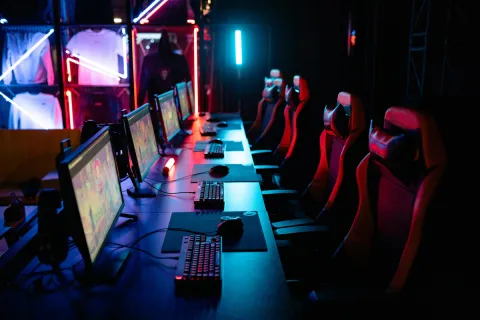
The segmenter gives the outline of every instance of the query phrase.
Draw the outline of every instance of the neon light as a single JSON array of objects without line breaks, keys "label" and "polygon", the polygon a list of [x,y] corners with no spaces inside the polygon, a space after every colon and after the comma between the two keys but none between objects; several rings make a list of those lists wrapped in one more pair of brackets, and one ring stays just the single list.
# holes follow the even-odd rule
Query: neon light
[{"label": "neon light", "polygon": [[13,106],[15,107],[29,118],[35,123],[44,129],[48,130],[49,128],[45,126],[41,123],[29,112],[20,106],[1,92],[0,91],[0,95],[8,102]]},{"label": "neon light", "polygon": [[198,27],[195,27],[194,30],[193,41],[194,39],[194,68],[195,88],[194,92],[195,108],[195,113],[198,114],[199,108],[199,100],[198,93],[199,85],[198,64],[198,44],[197,35],[199,31]]},{"label": "neon light", "polygon": [[240,30],[236,30],[235,33],[235,51],[236,61],[236,65],[242,65],[242,43],[241,32]]},{"label": "neon light", "polygon": [[50,31],[44,36],[34,45],[8,69],[0,76],[0,81],[2,80],[12,71],[22,62],[29,57],[29,55],[45,41],[50,35],[54,33],[54,29],[50,29]]},{"label": "neon light", "polygon": [[163,169],[163,173],[164,175],[168,175],[168,174],[172,168],[174,166],[175,162],[174,158],[170,158],[165,165]]},{"label": "neon light", "polygon": [[4,18],[3,18],[1,19],[0,20],[0,24],[7,24],[8,22],[8,20]]},{"label": "neon light", "polygon": [[[137,104],[138,95],[137,97],[136,78],[136,53],[136,46],[134,45],[132,45],[132,53],[133,73],[133,80],[134,78],[133,84],[134,104],[134,109],[137,109],[138,105]],[[132,40],[133,42],[135,38],[136,39],[137,34],[135,29],[132,29]]]},{"label": "neon light", "polygon": [[[141,12],[137,18],[133,19],[133,22],[136,23],[139,21],[140,21],[141,24],[143,20],[144,21],[148,20],[148,18],[161,8],[168,0],[155,0],[155,1],[142,12]],[[153,8],[155,8],[152,12],[143,19],[142,18]],[[145,22],[143,23],[149,23],[147,22],[149,21]],[[142,20],[141,22],[140,19],[142,19]],[[158,3],[158,7],[157,5]]]},{"label": "neon light", "polygon": [[70,129],[74,129],[73,112],[72,94],[70,90],[67,90],[66,93],[67,98],[68,102],[68,106],[70,121]]},{"label": "neon light", "polygon": [[187,23],[189,24],[193,24],[194,25],[196,23],[194,19],[187,19]]},{"label": "neon light", "polygon": [[115,18],[113,19],[114,23],[118,24],[121,23],[122,23],[123,20],[120,18]]},{"label": "neon light", "polygon": [[91,66],[87,64],[81,63],[81,62],[71,58],[67,58],[67,65],[68,79],[70,83],[72,78],[71,75],[71,73],[70,62],[75,64],[80,65],[95,72],[97,72],[115,79],[119,81],[120,81],[120,78],[117,76],[99,69],[95,67]]}]

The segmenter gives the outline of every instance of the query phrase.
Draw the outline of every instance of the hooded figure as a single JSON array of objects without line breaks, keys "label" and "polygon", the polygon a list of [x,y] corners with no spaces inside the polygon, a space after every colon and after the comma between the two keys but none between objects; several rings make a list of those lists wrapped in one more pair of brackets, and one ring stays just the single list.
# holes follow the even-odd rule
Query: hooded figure
[{"label": "hooded figure", "polygon": [[184,56],[175,54],[170,44],[168,32],[165,29],[161,31],[161,37],[158,45],[158,49],[157,53],[153,53],[146,56],[143,61],[140,76],[140,88],[138,96],[138,105],[143,104],[145,97],[148,91],[148,99],[151,104],[155,94],[161,94],[172,89],[175,84],[184,81],[190,80],[190,76],[187,63]]}]

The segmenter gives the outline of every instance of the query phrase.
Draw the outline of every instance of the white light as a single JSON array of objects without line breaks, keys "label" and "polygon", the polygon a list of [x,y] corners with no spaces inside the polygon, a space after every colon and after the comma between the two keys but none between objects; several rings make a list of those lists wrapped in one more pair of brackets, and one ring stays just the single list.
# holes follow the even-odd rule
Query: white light
[{"label": "white light", "polygon": [[120,18],[115,18],[113,19],[114,23],[118,24],[122,23],[123,20]]},{"label": "white light", "polygon": [[241,32],[240,30],[236,30],[235,33],[235,50],[236,64],[238,65],[242,65],[242,43]]},{"label": "white light", "polygon": [[149,50],[150,48],[149,44],[148,46],[147,44],[146,49]]},{"label": "white light", "polygon": [[133,19],[133,22],[136,23],[144,16],[153,8],[162,0],[156,0],[141,13],[140,14],[137,18]]},{"label": "white light", "polygon": [[1,18],[0,20],[0,24],[7,24],[8,22],[8,20],[4,18]]}]

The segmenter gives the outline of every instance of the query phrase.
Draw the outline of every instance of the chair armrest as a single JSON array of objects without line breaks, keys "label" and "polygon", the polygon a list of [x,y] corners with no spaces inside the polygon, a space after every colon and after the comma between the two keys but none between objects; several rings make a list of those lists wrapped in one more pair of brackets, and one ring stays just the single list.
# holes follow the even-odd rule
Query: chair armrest
[{"label": "chair armrest", "polygon": [[326,234],[330,231],[328,227],[320,225],[308,225],[306,226],[301,226],[285,228],[276,229],[274,232],[275,236],[281,238],[286,238],[294,236],[302,235],[315,234]]},{"label": "chair armrest", "polygon": [[266,150],[252,150],[251,153],[252,156],[257,155],[264,155],[273,154],[273,150],[269,150],[265,149]]},{"label": "chair armrest", "polygon": [[255,169],[257,173],[263,173],[261,172],[267,173],[267,172],[271,174],[278,172],[279,172],[280,168],[279,166],[275,165],[255,165],[254,168]]},{"label": "chair armrest", "polygon": [[278,190],[268,190],[262,191],[262,195],[265,200],[268,200],[268,198],[282,197],[282,199],[289,198],[287,197],[292,197],[297,198],[298,196],[298,192],[295,190],[280,189]]},{"label": "chair armrest", "polygon": [[315,224],[315,220],[307,218],[303,218],[305,219],[296,219],[281,221],[273,223],[272,222],[272,227],[275,229],[285,228],[302,226],[307,225],[311,225]]}]

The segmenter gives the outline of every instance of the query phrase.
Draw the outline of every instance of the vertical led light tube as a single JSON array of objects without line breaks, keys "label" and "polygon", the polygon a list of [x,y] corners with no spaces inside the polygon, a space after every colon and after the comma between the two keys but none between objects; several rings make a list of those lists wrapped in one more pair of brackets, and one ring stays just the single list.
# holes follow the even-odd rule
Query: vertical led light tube
[{"label": "vertical led light tube", "polygon": [[242,65],[243,61],[242,52],[242,43],[241,30],[236,30],[235,33],[235,55],[236,65]]}]

